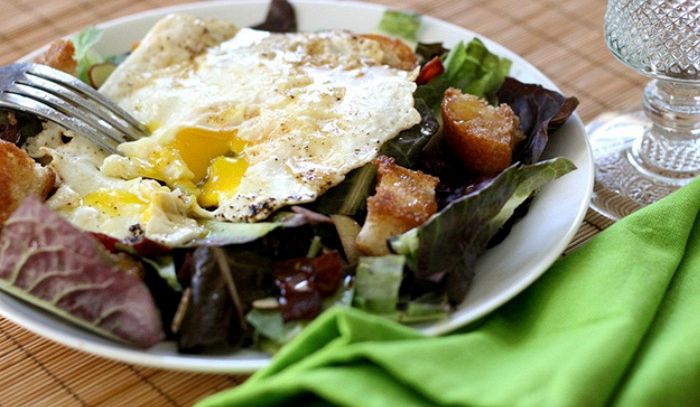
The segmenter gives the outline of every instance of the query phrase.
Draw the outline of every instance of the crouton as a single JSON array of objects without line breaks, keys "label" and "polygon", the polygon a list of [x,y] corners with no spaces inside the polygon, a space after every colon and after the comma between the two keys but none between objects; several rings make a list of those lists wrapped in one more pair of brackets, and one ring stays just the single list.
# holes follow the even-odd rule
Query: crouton
[{"label": "crouton", "polygon": [[392,39],[386,36],[377,34],[364,34],[360,37],[378,42],[384,55],[383,56],[382,63],[398,69],[410,71],[414,69],[418,64],[417,57],[411,48],[402,41],[398,39]]},{"label": "crouton", "polygon": [[448,88],[445,93],[441,106],[444,128],[445,139],[448,145],[461,160],[466,168],[478,175],[491,176],[500,172],[511,164],[513,151],[517,144],[524,138],[519,128],[519,120],[508,105],[502,104],[496,107],[489,105],[485,100],[469,94],[462,94],[461,90],[453,88]]},{"label": "crouton", "polygon": [[0,141],[0,225],[4,223],[25,198],[30,195],[35,195],[45,199],[54,186],[55,176],[53,171],[38,164],[25,152],[13,144],[5,141]]},{"label": "crouton", "polygon": [[40,64],[44,64],[67,73],[72,74],[75,72],[77,64],[74,58],[75,49],[73,44],[70,40],[64,39],[58,39],[50,44],[48,49],[42,54],[37,57],[34,62]]},{"label": "crouton", "polygon": [[384,156],[380,156],[374,161],[377,166],[378,181],[375,194],[367,200],[367,218],[355,242],[357,248],[363,253],[369,255],[383,255],[389,253],[387,239],[422,224],[437,211],[437,202],[435,196],[435,189],[439,180],[434,177],[421,172],[407,169],[395,164],[394,159]]}]

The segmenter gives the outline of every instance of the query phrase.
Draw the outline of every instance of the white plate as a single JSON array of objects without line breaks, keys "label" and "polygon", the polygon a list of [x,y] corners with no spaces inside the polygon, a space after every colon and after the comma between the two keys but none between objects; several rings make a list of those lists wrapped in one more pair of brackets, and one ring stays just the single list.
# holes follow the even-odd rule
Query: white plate
[{"label": "white plate", "polygon": [[[464,302],[448,319],[419,327],[424,333],[432,335],[442,334],[482,317],[519,293],[541,275],[561,253],[573,237],[585,215],[592,191],[593,171],[591,154],[581,120],[576,115],[552,138],[544,157],[566,156],[576,164],[577,170],[546,186],[533,202],[527,216],[517,223],[506,240],[483,255],[478,261],[476,277]],[[96,336],[0,292],[0,314],[33,332],[70,347],[105,357],[131,363],[155,367],[210,372],[251,372],[263,367],[270,361],[267,355],[253,351],[242,351],[226,355],[186,355],[177,353],[174,343],[162,343],[147,351],[139,350]],[[138,41],[159,18],[173,12],[181,12],[230,20],[240,26],[255,24],[263,19],[268,6],[267,0],[249,1],[220,1],[184,5],[150,11],[118,19],[99,25],[105,32],[97,50],[106,55],[125,52],[133,42]],[[374,32],[384,10],[382,6],[346,1],[299,0],[294,3],[301,31],[328,28],[342,28],[360,32]],[[461,40],[467,41],[477,34],[463,28],[425,16],[418,37],[425,42],[443,41],[448,48]],[[539,83],[550,89],[556,89],[555,85],[538,70],[513,52],[479,35],[491,51],[514,61],[511,75],[522,81]]]}]

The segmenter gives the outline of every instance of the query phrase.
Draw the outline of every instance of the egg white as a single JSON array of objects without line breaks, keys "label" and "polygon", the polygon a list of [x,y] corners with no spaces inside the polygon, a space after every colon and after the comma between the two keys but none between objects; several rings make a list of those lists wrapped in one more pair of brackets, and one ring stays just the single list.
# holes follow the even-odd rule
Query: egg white
[{"label": "egg white", "polygon": [[166,244],[179,245],[206,235],[201,219],[214,218],[234,222],[259,221],[283,206],[313,201],[326,190],[342,181],[348,172],[373,160],[382,144],[421,120],[413,105],[416,71],[404,71],[382,64],[383,53],[378,43],[343,31],[290,34],[273,34],[247,29],[239,30],[230,23],[174,14],[157,23],[130,56],[117,69],[100,90],[153,130],[151,136],[118,146],[122,155],[108,156],[79,136],[64,144],[51,124],[35,144],[33,155],[50,157],[60,185],[48,204],[81,228],[122,238],[130,238],[139,233]]}]

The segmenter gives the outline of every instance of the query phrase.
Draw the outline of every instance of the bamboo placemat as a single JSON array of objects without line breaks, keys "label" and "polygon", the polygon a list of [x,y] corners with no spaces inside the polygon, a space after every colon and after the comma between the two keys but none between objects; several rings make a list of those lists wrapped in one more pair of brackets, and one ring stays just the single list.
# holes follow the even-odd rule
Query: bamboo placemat
[{"label": "bamboo placemat", "polygon": [[[422,1],[378,0],[392,7],[410,9],[455,23],[495,40],[519,54],[543,71],[567,94],[576,96],[582,101],[577,111],[586,122],[603,112],[639,105],[645,80],[613,59],[605,47],[602,38],[602,22],[606,1],[554,0],[525,1],[517,0],[443,0]],[[189,405],[206,395],[240,384],[246,377],[187,373],[148,368],[111,361],[67,348],[37,336],[0,317],[0,406],[79,406],[83,405],[166,406],[182,406]],[[182,0],[1,0],[3,18],[0,27],[0,64],[8,63],[57,37],[66,35],[91,24],[149,9],[186,2]],[[580,245],[608,224],[605,220],[590,213],[568,250]]]}]

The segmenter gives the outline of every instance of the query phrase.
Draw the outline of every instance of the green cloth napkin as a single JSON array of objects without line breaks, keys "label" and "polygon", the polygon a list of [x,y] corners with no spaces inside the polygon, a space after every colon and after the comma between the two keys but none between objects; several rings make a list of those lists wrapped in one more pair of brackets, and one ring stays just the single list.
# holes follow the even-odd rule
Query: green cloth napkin
[{"label": "green cloth napkin", "polygon": [[697,215],[700,209],[700,180],[695,181],[667,198],[628,217],[596,236],[585,246],[554,264],[534,285],[489,316],[480,326],[442,337],[427,338],[406,327],[351,309],[333,309],[321,316],[274,358],[273,363],[241,386],[204,399],[199,406],[339,405],[344,406],[601,406],[700,406],[700,227]]}]

